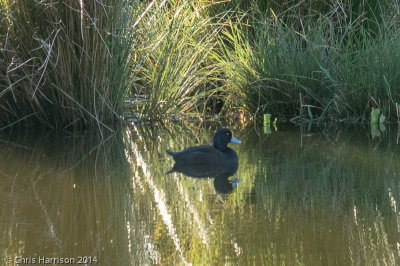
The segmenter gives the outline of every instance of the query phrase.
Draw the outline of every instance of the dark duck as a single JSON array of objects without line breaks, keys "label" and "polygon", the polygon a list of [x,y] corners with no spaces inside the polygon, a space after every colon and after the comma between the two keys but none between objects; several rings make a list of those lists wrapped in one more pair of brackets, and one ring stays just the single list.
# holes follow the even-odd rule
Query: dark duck
[{"label": "dark duck", "polygon": [[175,172],[179,172],[191,177],[201,178],[204,177],[227,178],[235,173],[238,168],[238,157],[236,152],[227,146],[231,142],[240,144],[241,142],[233,136],[231,131],[226,128],[222,128],[215,133],[213,140],[213,145],[203,145],[190,147],[178,152],[174,152],[167,150],[166,152],[173,157],[175,163],[172,169],[167,174]]}]

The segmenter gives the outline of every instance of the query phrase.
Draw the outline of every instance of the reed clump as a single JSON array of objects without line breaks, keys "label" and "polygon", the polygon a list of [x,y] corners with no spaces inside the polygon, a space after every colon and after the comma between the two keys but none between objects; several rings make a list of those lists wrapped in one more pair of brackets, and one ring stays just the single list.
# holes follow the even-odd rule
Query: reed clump
[{"label": "reed clump", "polygon": [[44,124],[54,128],[95,127],[112,130],[113,125],[122,118],[128,102],[129,114],[144,120],[170,119],[185,115],[204,115],[210,112],[232,114],[231,110],[241,109],[255,117],[265,112],[299,121],[337,120],[346,118],[368,119],[371,107],[379,108],[388,119],[399,118],[398,103],[400,99],[400,55],[399,4],[395,1],[310,1],[283,1],[278,5],[270,1],[144,1],[110,0],[106,1],[0,0],[0,129],[12,125]]},{"label": "reed clump", "polygon": [[111,129],[113,123],[118,120],[129,83],[128,66],[134,39],[132,26],[134,22],[135,14],[131,8],[137,4],[130,1],[113,0],[107,1],[42,1],[8,0],[1,3],[1,20],[0,37],[2,51],[0,55],[1,66],[0,83],[0,121],[3,126],[23,121],[27,124],[45,124],[54,128],[98,127]]},{"label": "reed clump", "polygon": [[368,113],[371,107],[378,107],[388,116],[396,116],[395,107],[400,100],[399,73],[400,69],[399,30],[398,16],[392,12],[395,2],[380,5],[366,4],[351,5],[344,0],[333,4],[317,6],[317,9],[296,5],[284,10],[275,11],[271,8],[262,13],[258,7],[252,8],[249,12],[232,20],[230,29],[224,32],[220,53],[217,58],[224,70],[227,91],[231,92],[229,100],[253,114],[270,113],[287,117],[310,121],[349,118],[368,118]]},{"label": "reed clump", "polygon": [[201,113],[207,100],[215,91],[215,77],[217,70],[212,57],[213,52],[217,44],[217,38],[222,28],[222,22],[224,15],[211,14],[210,11],[214,6],[207,1],[164,1],[155,4],[146,14],[140,22],[140,41],[142,49],[138,55],[134,65],[135,83],[131,90],[131,98],[140,95],[141,99],[145,98],[141,105],[136,97],[136,113],[143,119],[155,119],[176,117],[183,112],[187,115]]}]

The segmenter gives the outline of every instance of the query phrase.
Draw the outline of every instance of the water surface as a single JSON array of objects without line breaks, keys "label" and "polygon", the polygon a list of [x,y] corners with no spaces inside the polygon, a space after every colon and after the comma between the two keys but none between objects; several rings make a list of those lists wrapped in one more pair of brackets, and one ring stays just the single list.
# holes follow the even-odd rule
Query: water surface
[{"label": "water surface", "polygon": [[[23,260],[55,259],[96,260],[99,265],[180,264],[210,264],[271,265],[275,264],[298,265],[350,265],[400,264],[400,219],[398,202],[400,195],[400,154],[397,129],[388,128],[381,136],[372,138],[369,128],[304,128],[292,126],[281,126],[270,134],[264,134],[262,128],[231,126],[233,133],[243,144],[229,144],[239,154],[239,170],[222,186],[225,190],[217,189],[212,178],[195,179],[177,173],[165,175],[173,165],[173,160],[165,153],[165,149],[178,150],[194,145],[211,143],[212,137],[219,124],[196,125],[174,124],[167,126],[128,126],[103,140],[95,131],[75,136],[59,136],[30,132],[0,137],[0,248],[2,259],[8,259],[14,264]],[[230,184],[235,180],[241,180],[234,189]]]}]

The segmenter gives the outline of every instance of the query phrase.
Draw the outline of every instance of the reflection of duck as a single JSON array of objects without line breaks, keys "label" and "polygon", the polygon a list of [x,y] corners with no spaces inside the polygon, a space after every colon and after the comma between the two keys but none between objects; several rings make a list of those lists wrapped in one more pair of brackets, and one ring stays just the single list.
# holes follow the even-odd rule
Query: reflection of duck
[{"label": "reflection of duck", "polygon": [[228,178],[230,176],[219,176],[214,179],[214,187],[217,192],[222,194],[226,194],[232,192],[236,187],[238,183],[241,183],[241,180],[236,179],[232,181],[229,181]]},{"label": "reflection of duck", "polygon": [[214,136],[213,145],[203,145],[191,147],[179,152],[172,152],[168,150],[166,152],[173,157],[175,163],[172,169],[167,174],[174,172],[179,172],[191,177],[201,178],[204,177],[210,177],[221,178],[223,179],[215,180],[214,185],[220,181],[225,181],[232,185],[228,180],[228,177],[234,174],[238,168],[238,157],[235,151],[227,146],[229,142],[232,142],[240,144],[240,141],[233,137],[232,133],[228,128],[224,128],[217,131]]}]

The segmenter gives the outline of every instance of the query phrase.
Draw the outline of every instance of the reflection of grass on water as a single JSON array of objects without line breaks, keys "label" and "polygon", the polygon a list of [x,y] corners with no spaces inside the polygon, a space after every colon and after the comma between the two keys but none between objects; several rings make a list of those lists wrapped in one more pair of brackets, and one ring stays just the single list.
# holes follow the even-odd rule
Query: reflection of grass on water
[{"label": "reflection of grass on water", "polygon": [[[268,263],[309,264],[319,260],[348,265],[350,260],[368,261],[372,259],[392,260],[396,229],[389,226],[383,221],[397,217],[387,191],[392,188],[391,194],[396,200],[399,196],[392,179],[381,178],[384,172],[373,172],[377,169],[388,169],[391,154],[389,145],[387,154],[378,158],[364,156],[370,147],[360,145],[349,136],[348,140],[334,137],[335,133],[328,132],[334,142],[328,145],[322,137],[303,140],[303,148],[299,148],[300,138],[290,132],[278,131],[273,134],[256,136],[252,129],[241,129],[238,137],[244,146],[235,145],[240,161],[237,177],[243,180],[234,192],[226,196],[216,195],[211,181],[190,178],[180,175],[164,176],[174,162],[165,154],[165,149],[178,150],[201,143],[209,143],[214,130],[207,127],[193,128],[180,124],[173,127],[148,129],[144,127],[136,129],[144,139],[134,139],[135,153],[143,157],[141,162],[131,162],[135,169],[133,193],[145,196],[139,204],[148,217],[158,225],[151,231],[152,247],[157,247],[158,263],[166,263],[183,261],[196,263],[230,261],[243,264]],[[150,217],[153,211],[165,218]],[[331,254],[332,246],[341,247]],[[222,254],[230,259],[220,258]],[[374,247],[377,251],[369,252]]]},{"label": "reflection of grass on water", "polygon": [[85,135],[72,137],[50,135],[38,138],[32,135],[18,137],[18,143],[25,143],[24,147],[13,145],[14,139],[9,137],[10,144],[0,143],[2,150],[8,153],[1,153],[0,168],[0,193],[4,196],[0,201],[3,234],[0,238],[0,249],[3,255],[29,257],[45,256],[54,257],[96,256],[101,264],[121,265],[129,261],[126,219],[132,216],[125,211],[131,207],[128,186],[128,175],[121,135],[115,135],[102,142],[98,132],[92,132]]},{"label": "reflection of grass on water", "polygon": [[[328,144],[323,136],[319,134],[303,143],[303,148],[298,147],[300,140],[291,133],[279,132],[260,139],[262,146],[271,148],[262,150],[260,163],[255,181],[252,202],[256,203],[254,213],[258,215],[262,213],[265,220],[265,229],[269,234],[266,240],[252,239],[261,243],[256,254],[276,254],[276,258],[266,255],[263,259],[272,263],[284,261],[290,264],[301,262],[306,264],[315,263],[315,259],[325,262],[330,261],[334,264],[348,264],[352,261],[358,261],[363,264],[373,261],[387,261],[394,265],[400,260],[397,251],[397,200],[400,198],[397,179],[387,175],[399,173],[400,164],[396,163],[399,159],[396,147],[389,145],[375,154],[371,150],[372,146],[364,145],[367,139],[360,141],[358,133],[352,136],[345,132],[332,143]],[[258,231],[249,225],[249,236],[256,236]],[[243,217],[248,217],[251,213],[247,212]],[[338,250],[332,251],[330,249],[336,246]],[[285,244],[280,247],[283,237]]]},{"label": "reflection of grass on water", "polygon": [[399,182],[395,175],[399,172],[397,147],[383,141],[371,140],[367,132],[364,140],[359,134],[329,130],[323,133],[305,136],[301,142],[299,135],[281,127],[280,131],[267,135],[257,135],[252,128],[242,129],[231,127],[235,136],[242,140],[242,145],[229,145],[238,152],[240,160],[238,173],[232,178],[240,178],[243,182],[229,195],[216,195],[211,179],[193,179],[178,174],[164,176],[174,162],[165,154],[165,149],[180,150],[186,147],[211,142],[217,125],[193,125],[177,124],[164,127],[128,127],[117,135],[100,145],[102,137],[92,134],[86,138],[61,138],[53,145],[46,139],[20,140],[21,147],[1,143],[3,151],[0,162],[0,191],[5,199],[0,201],[5,234],[0,237],[0,249],[11,255],[20,254],[28,255],[39,250],[42,255],[100,254],[101,264],[166,264],[190,262],[197,264],[237,263],[241,265],[254,264],[308,264],[322,263],[347,265],[354,261],[364,265],[370,261],[397,264],[398,217]]}]

